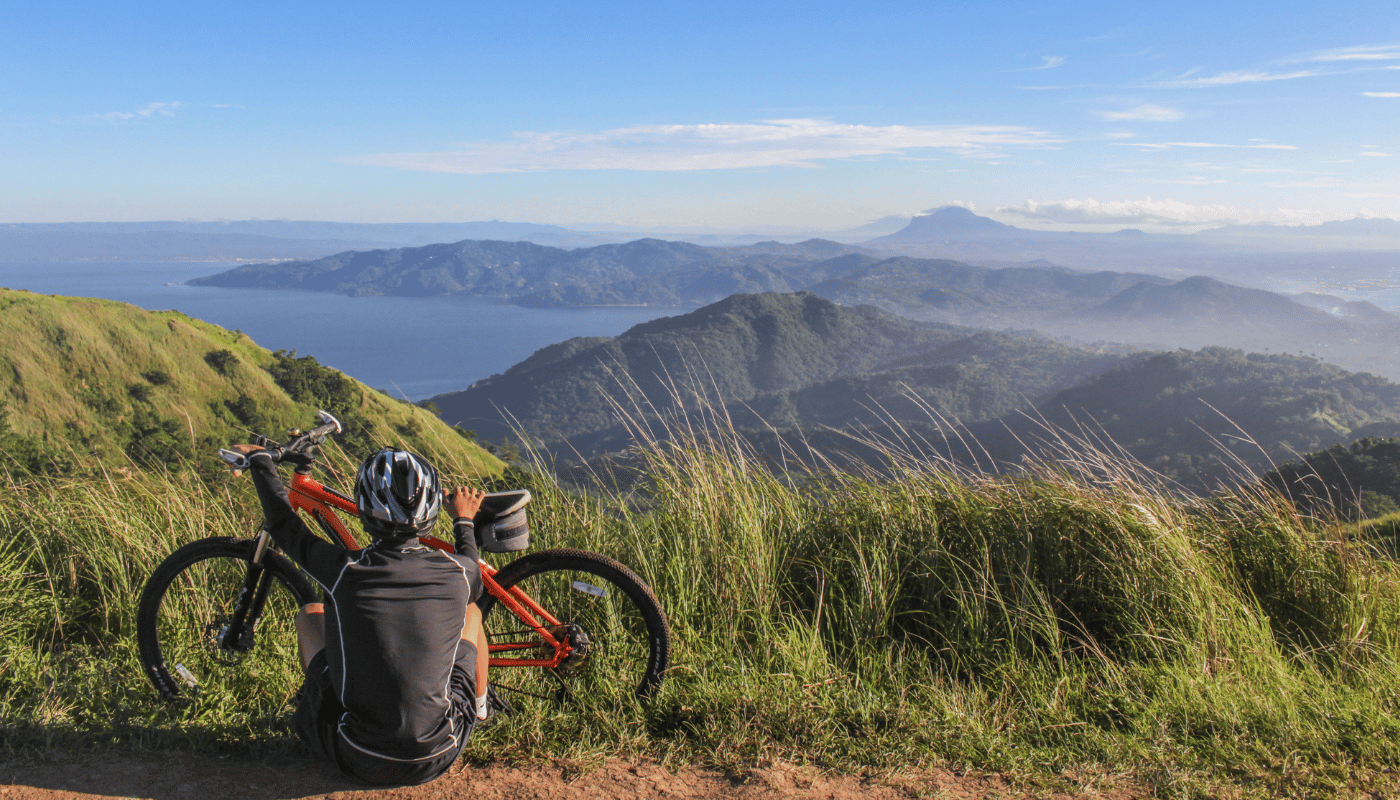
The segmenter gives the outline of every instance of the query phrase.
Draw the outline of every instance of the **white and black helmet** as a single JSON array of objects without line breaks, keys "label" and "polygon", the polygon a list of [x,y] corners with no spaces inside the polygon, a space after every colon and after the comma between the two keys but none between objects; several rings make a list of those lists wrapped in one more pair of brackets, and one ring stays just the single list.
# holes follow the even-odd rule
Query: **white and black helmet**
[{"label": "white and black helmet", "polygon": [[442,494],[437,472],[426,460],[416,454],[386,447],[373,454],[362,463],[356,475],[354,495],[359,517],[367,532],[374,538],[405,539],[429,532],[435,522],[441,508]]}]

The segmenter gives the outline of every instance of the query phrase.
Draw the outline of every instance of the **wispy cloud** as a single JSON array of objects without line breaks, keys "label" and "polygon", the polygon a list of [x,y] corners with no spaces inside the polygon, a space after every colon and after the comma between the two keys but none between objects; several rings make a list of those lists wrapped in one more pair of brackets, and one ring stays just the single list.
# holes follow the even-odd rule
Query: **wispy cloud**
[{"label": "wispy cloud", "polygon": [[1323,72],[1316,70],[1300,70],[1289,72],[1276,72],[1243,70],[1219,73],[1214,75],[1198,77],[1191,77],[1197,71],[1193,70],[1175,78],[1157,82],[1150,85],[1161,88],[1206,88],[1237,84],[1269,82],[1319,76]]},{"label": "wispy cloud", "polygon": [[1400,98],[1400,92],[1362,92],[1361,95],[1363,96],[1381,98]]},{"label": "wispy cloud", "polygon": [[1336,62],[1375,61],[1400,60],[1400,42],[1390,44],[1382,44],[1360,45],[1316,51],[1300,54],[1283,59],[1281,63]]},{"label": "wispy cloud", "polygon": [[1240,84],[1269,82],[1379,70],[1400,69],[1400,65],[1387,65],[1379,62],[1400,61],[1400,44],[1368,44],[1308,52],[1279,59],[1272,63],[1279,65],[1314,64],[1318,66],[1290,70],[1248,69],[1221,72],[1211,75],[1198,75],[1199,69],[1191,70],[1178,76],[1149,84],[1161,88],[1207,88]]},{"label": "wispy cloud", "polygon": [[1184,114],[1178,110],[1158,105],[1144,104],[1131,109],[1120,111],[1108,111],[1094,112],[1102,119],[1113,121],[1175,121],[1183,118]]},{"label": "wispy cloud", "polygon": [[1359,154],[1363,156],[1374,157],[1389,157],[1392,155],[1389,153],[1377,151],[1366,151]]},{"label": "wispy cloud", "polygon": [[1061,66],[1066,62],[1066,58],[1061,56],[1043,56],[1041,64],[1036,66],[1005,70],[1005,72],[1019,72],[1043,70],[1053,69]]},{"label": "wispy cloud", "polygon": [[177,100],[169,102],[151,102],[143,107],[131,112],[114,111],[90,115],[92,118],[109,121],[122,121],[140,118],[163,117],[175,117],[175,111],[181,106]]},{"label": "wispy cloud", "polygon": [[464,143],[450,151],[367,154],[341,158],[342,163],[390,167],[423,172],[478,174],[558,170],[686,171],[788,166],[815,167],[819,161],[902,154],[933,148],[950,150],[969,157],[998,158],[1005,147],[1035,147],[1063,141],[1050,133],[1018,126],[872,126],[844,124],[812,119],[785,119],[746,124],[642,125],[593,133],[521,132],[507,141]]},{"label": "wispy cloud", "polygon": [[1198,142],[1162,142],[1158,143],[1136,142],[1112,142],[1113,145],[1122,146],[1138,147],[1147,150],[1165,150],[1173,148],[1228,148],[1249,149],[1296,150],[1297,146],[1268,143],[1242,144],[1233,144]]},{"label": "wispy cloud", "polygon": [[1371,199],[1378,198],[1389,199],[1400,198],[1400,194],[1388,193],[1351,193],[1347,194],[1343,194],[1344,197],[1362,199]]},{"label": "wispy cloud", "polygon": [[1121,224],[1196,227],[1243,222],[1271,222],[1294,223],[1324,221],[1316,212],[1293,209],[1248,209],[1224,205],[1201,205],[1172,200],[1147,197],[1140,200],[1099,201],[1089,197],[1084,200],[1070,199],[1052,202],[1027,201],[1024,205],[999,208],[999,212],[1047,222],[1070,224]]}]

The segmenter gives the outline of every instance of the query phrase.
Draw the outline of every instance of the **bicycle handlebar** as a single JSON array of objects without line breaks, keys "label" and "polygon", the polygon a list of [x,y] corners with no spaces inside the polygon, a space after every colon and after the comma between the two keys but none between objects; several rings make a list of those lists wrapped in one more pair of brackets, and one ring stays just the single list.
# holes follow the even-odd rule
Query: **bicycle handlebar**
[{"label": "bicycle handlebar", "polygon": [[[311,448],[324,440],[326,435],[343,432],[342,424],[333,416],[324,410],[317,410],[317,421],[323,424],[305,433],[293,431],[293,439],[286,445],[280,445],[265,436],[255,434],[252,438],[252,443],[259,445],[270,453],[275,463],[288,462],[295,464],[298,472],[309,471],[316,459],[311,453]],[[219,449],[218,454],[233,470],[246,470],[249,466],[248,458],[243,454],[226,449]]]}]

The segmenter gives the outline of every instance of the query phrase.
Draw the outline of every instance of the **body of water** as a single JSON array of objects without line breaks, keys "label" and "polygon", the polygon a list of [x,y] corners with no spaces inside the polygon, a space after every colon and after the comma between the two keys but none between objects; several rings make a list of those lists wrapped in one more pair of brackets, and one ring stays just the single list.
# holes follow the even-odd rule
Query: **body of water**
[{"label": "body of water", "polygon": [[374,387],[415,400],[465,388],[477,380],[503,371],[546,345],[577,336],[616,335],[638,323],[685,310],[645,307],[550,310],[526,309],[473,298],[350,297],[327,293],[185,286],[182,281],[223,271],[232,265],[204,262],[0,262],[0,286],[40,293],[103,298],[125,302],[150,310],[173,309],[229,329],[240,329],[268,349],[296,349],[300,355],[310,355]]}]

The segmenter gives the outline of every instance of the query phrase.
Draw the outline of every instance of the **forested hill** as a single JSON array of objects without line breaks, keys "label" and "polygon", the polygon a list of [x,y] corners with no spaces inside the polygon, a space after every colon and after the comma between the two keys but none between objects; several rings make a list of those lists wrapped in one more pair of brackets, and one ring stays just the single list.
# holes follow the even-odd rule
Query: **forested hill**
[{"label": "forested hill", "polygon": [[110,467],[192,464],[203,470],[217,470],[216,448],[248,439],[249,431],[279,436],[291,427],[308,427],[319,407],[336,415],[346,427],[345,435],[335,437],[353,459],[380,445],[399,442],[435,457],[458,474],[496,472],[502,464],[422,409],[393,399],[307,357],[261,349],[249,338],[173,311],[153,312],[115,301],[43,295],[0,289],[0,450],[8,468],[37,472],[65,471],[98,462]]},{"label": "forested hill", "polygon": [[838,376],[865,374],[893,362],[972,335],[973,331],[943,324],[914,322],[868,307],[844,308],[810,293],[737,295],[682,316],[662,318],[638,325],[618,337],[579,338],[546,348],[504,373],[479,382],[466,390],[433,397],[445,421],[476,430],[490,440],[506,434],[502,412],[519,420],[534,437],[557,442],[614,428],[618,419],[612,403],[630,406],[629,396],[639,395],[658,407],[670,407],[673,390],[689,395],[698,390],[722,401],[746,400],[763,394],[806,387]]},{"label": "forested hill", "polygon": [[510,434],[506,416],[518,422],[527,434],[565,453],[577,450],[587,456],[625,448],[628,434],[618,418],[618,408],[674,410],[677,392],[692,406],[697,392],[722,405],[741,428],[871,425],[888,415],[929,422],[928,406],[963,421],[993,419],[1027,405],[1031,400],[1123,362],[1123,355],[1088,352],[1033,334],[994,333],[936,323],[922,323],[897,317],[867,306],[843,307],[809,293],[736,295],[688,314],[644,323],[619,336],[575,339],[546,348],[507,371],[464,390],[431,398],[448,422],[475,429],[490,440]]},{"label": "forested hill", "polygon": [[1195,352],[1181,350],[1135,359],[1039,401],[1033,416],[1013,415],[995,423],[971,426],[973,434],[998,460],[1015,462],[1025,450],[1025,445],[1051,439],[1047,426],[1093,438],[1109,450],[1119,447],[1153,469],[1197,489],[1210,489],[1220,482],[1263,475],[1272,465],[1391,427],[1400,417],[1400,385],[1366,373],[1352,373],[1305,356],[1256,354],[1212,346]]},{"label": "forested hill", "polygon": [[989,466],[1013,464],[1051,437],[1045,425],[1092,436],[1192,488],[1205,489],[1222,480],[1265,472],[1273,464],[1385,429],[1400,418],[1400,385],[1366,373],[1353,373],[1305,356],[1256,354],[1220,347],[1159,353],[1094,352],[1031,334],[984,331],[901,319],[869,307],[845,308],[807,293],[736,296],[686,315],[641,324],[619,337],[576,339],[543,349],[510,370],[462,391],[432,398],[445,418],[494,439],[510,434],[505,415],[559,455],[592,457],[626,448],[629,434],[618,420],[618,406],[644,418],[650,408],[673,410],[676,390],[690,399],[697,390],[721,401],[729,418],[758,442],[772,442],[772,429],[829,450],[860,451],[835,431],[876,430],[888,437],[942,443],[951,423],[966,426],[972,448],[954,435],[938,446],[943,454]]}]

